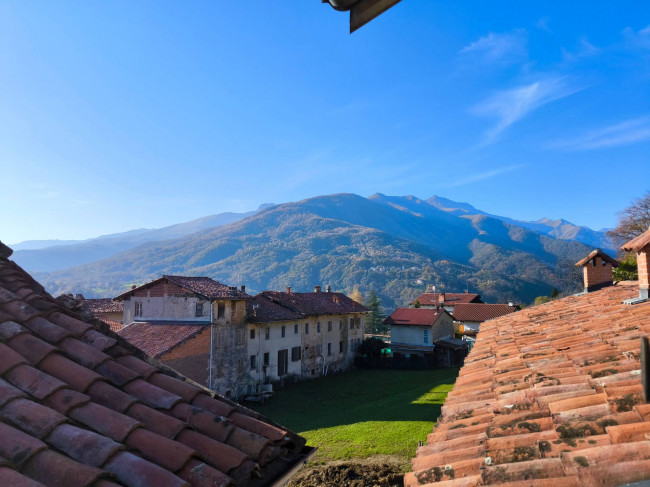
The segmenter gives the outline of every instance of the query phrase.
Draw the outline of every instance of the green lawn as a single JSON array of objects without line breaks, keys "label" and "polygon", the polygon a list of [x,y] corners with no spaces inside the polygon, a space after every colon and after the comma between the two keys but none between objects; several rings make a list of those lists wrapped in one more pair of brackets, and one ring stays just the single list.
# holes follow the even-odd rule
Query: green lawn
[{"label": "green lawn", "polygon": [[458,369],[439,369],[427,371],[366,370],[331,376],[277,390],[275,396],[267,405],[254,407],[264,415],[300,434],[308,440],[308,444],[319,448],[317,460],[324,461],[367,458],[376,455],[387,455],[396,457],[404,465],[414,456],[418,442],[426,439],[440,413],[440,409],[457,376]]}]

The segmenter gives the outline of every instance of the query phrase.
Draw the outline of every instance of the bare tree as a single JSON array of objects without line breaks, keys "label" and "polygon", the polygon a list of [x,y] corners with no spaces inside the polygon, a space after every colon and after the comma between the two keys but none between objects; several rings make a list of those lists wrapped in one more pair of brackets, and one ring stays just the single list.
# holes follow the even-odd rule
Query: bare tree
[{"label": "bare tree", "polygon": [[636,237],[650,228],[650,192],[648,192],[642,197],[637,199],[628,207],[619,213],[619,219],[617,227],[607,232],[608,236],[620,244],[622,244]]}]

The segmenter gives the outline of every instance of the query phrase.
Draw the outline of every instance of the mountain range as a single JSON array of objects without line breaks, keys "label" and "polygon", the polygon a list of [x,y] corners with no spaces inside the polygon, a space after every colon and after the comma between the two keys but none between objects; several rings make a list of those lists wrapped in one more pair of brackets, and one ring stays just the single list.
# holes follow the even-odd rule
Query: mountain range
[{"label": "mountain range", "polygon": [[[117,295],[129,287],[168,274],[207,275],[230,285],[246,284],[251,292],[269,289],[280,290],[290,285],[295,291],[309,291],[317,284],[330,284],[333,290],[349,292],[357,285],[364,294],[373,288],[387,308],[406,304],[430,285],[449,292],[467,290],[480,293],[487,302],[517,301],[527,303],[540,295],[548,295],[554,287],[565,293],[577,291],[582,286],[574,264],[594,247],[577,241],[594,230],[547,221],[521,222],[488,214],[469,205],[435,197],[425,200],[411,196],[396,197],[379,194],[366,198],[352,194],[337,194],[272,206],[247,214],[223,214],[179,225],[198,230],[178,236],[170,227],[127,236],[107,236],[90,242],[32,250],[19,250],[13,255],[17,262],[33,272],[54,296],[64,292],[82,292],[87,297]],[[84,251],[84,246],[116,242],[126,238],[131,246],[99,259],[73,267],[47,272],[33,267],[37,253],[71,248]],[[150,239],[132,245],[136,238]]]}]

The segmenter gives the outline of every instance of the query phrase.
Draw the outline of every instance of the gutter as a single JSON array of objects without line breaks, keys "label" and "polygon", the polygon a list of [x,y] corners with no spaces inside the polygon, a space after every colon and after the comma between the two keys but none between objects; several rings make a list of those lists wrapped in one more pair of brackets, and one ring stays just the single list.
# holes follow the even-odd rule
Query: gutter
[{"label": "gutter", "polygon": [[280,477],[271,484],[270,483],[270,487],[283,487],[290,481],[292,477],[300,471],[313,457],[317,451],[317,447],[306,447],[302,450],[309,449],[306,454],[295,463],[293,467],[286,472]]}]

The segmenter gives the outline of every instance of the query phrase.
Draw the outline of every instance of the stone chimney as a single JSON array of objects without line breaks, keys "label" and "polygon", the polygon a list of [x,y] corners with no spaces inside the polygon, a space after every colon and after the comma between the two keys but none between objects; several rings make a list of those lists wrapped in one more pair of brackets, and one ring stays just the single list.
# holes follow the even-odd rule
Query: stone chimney
[{"label": "stone chimney", "polygon": [[328,285],[326,287],[326,292],[329,293],[331,292],[331,287],[332,286]]},{"label": "stone chimney", "polygon": [[445,300],[445,293],[443,292],[442,291],[439,295],[439,303],[444,304]]},{"label": "stone chimney", "polygon": [[245,292],[246,291],[246,287],[245,285],[241,285],[241,292]]},{"label": "stone chimney", "polygon": [[614,267],[618,267],[620,263],[606,254],[600,249],[594,249],[587,257],[576,263],[576,266],[583,267],[584,283],[584,292],[586,293],[595,291],[613,284],[613,279],[612,272]]},{"label": "stone chimney", "polygon": [[291,294],[291,287],[289,286],[286,287],[286,292],[287,294]]},{"label": "stone chimney", "polygon": [[314,287],[314,293],[320,293],[321,291],[321,286],[317,285],[315,286]]},{"label": "stone chimney", "polygon": [[625,251],[636,251],[638,273],[639,287],[639,300],[649,300],[650,278],[650,229],[639,236],[622,246],[621,249]]}]

